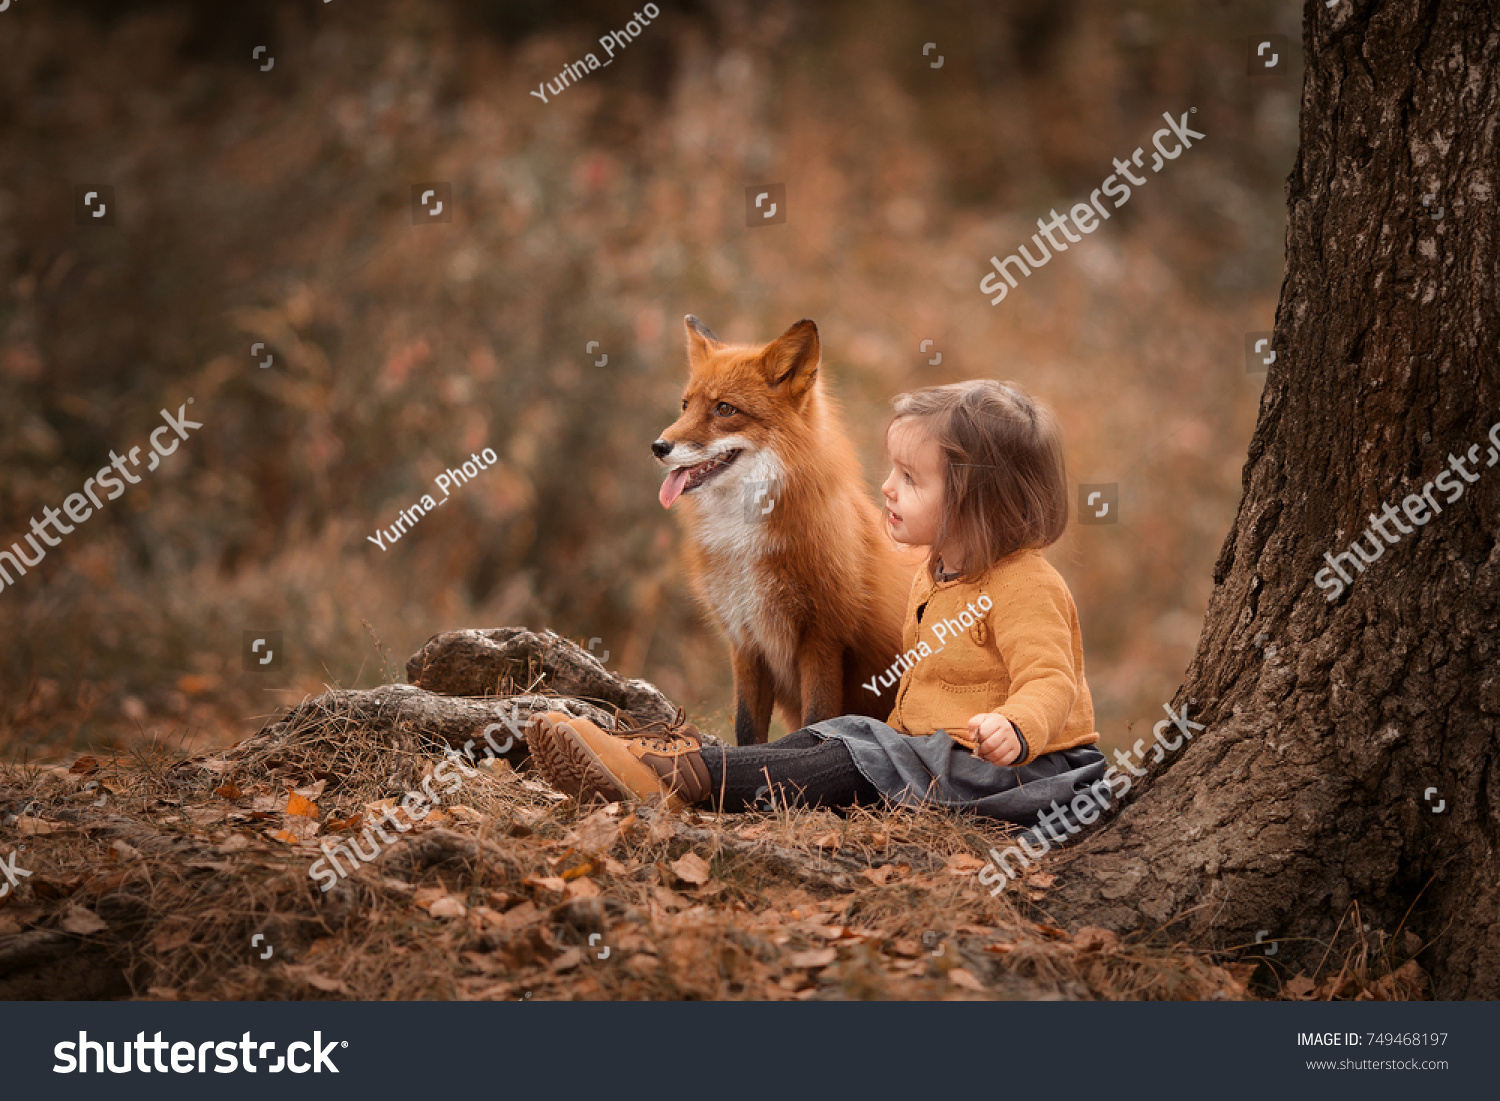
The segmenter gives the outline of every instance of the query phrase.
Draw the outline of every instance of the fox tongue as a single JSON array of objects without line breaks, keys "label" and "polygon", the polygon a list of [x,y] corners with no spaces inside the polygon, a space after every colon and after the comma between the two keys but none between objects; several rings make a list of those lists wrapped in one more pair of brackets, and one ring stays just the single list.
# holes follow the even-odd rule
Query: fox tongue
[{"label": "fox tongue", "polygon": [[689,468],[676,468],[670,472],[660,488],[659,499],[664,509],[669,509],[682,492],[689,478]]}]

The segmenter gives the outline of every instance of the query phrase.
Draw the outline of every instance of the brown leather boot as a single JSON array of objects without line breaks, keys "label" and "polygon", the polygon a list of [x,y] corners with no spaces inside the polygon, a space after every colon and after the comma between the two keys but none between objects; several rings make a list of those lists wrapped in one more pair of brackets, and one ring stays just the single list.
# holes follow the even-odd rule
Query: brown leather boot
[{"label": "brown leather boot", "polygon": [[589,721],[556,711],[533,717],[526,737],[531,756],[547,782],[558,790],[585,803],[598,794],[608,801],[664,799],[673,810],[705,800],[711,792],[710,778],[701,753],[701,739],[695,727],[686,723],[653,723],[639,729],[608,733]]}]

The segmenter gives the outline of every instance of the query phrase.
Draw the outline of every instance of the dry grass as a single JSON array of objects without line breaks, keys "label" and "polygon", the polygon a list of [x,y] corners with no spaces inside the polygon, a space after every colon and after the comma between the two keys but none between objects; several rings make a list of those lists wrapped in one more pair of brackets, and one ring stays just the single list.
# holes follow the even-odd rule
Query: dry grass
[{"label": "dry grass", "polygon": [[[668,815],[644,806],[577,807],[504,759],[480,766],[444,804],[395,842],[324,894],[308,873],[322,841],[338,844],[368,826],[369,805],[417,789],[442,758],[439,747],[351,728],[331,716],[267,745],[252,741],[226,754],[187,758],[165,746],[106,763],[83,757],[70,767],[10,768],[0,775],[0,802],[18,816],[5,832],[26,831],[23,865],[35,874],[0,913],[0,961],[8,933],[91,928],[91,914],[108,927],[82,935],[83,947],[123,977],[117,993],[146,998],[659,999],[1240,998],[1242,983],[1211,958],[1187,949],[1128,945],[1101,929],[1067,933],[1042,920],[1046,875],[993,899],[974,877],[1000,832],[972,817],[931,811],[777,809],[774,813]],[[48,996],[87,994],[53,985]]]}]

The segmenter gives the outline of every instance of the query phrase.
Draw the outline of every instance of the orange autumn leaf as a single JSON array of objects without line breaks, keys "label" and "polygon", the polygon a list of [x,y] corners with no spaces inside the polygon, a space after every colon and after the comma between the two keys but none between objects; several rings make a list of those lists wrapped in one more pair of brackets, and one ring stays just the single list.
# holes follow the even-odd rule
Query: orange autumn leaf
[{"label": "orange autumn leaf", "polygon": [[230,782],[214,789],[213,793],[222,797],[228,800],[237,800],[241,798],[243,794],[241,790],[234,783]]},{"label": "orange autumn leaf", "polygon": [[309,799],[293,791],[289,795],[288,803],[284,812],[289,815],[296,815],[311,818],[319,818],[319,811],[317,805]]}]

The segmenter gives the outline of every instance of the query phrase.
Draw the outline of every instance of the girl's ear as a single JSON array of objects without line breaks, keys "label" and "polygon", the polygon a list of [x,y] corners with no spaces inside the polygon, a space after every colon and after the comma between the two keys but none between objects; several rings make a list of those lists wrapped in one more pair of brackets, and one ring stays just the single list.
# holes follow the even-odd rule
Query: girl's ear
[{"label": "girl's ear", "polygon": [[761,356],[767,380],[773,389],[786,388],[785,393],[799,403],[816,381],[820,362],[820,341],[815,323],[809,319],[801,319],[763,349]]},{"label": "girl's ear", "polygon": [[713,351],[720,347],[722,343],[711,330],[693,315],[686,315],[684,322],[687,334],[687,348],[690,363],[699,361]]}]

